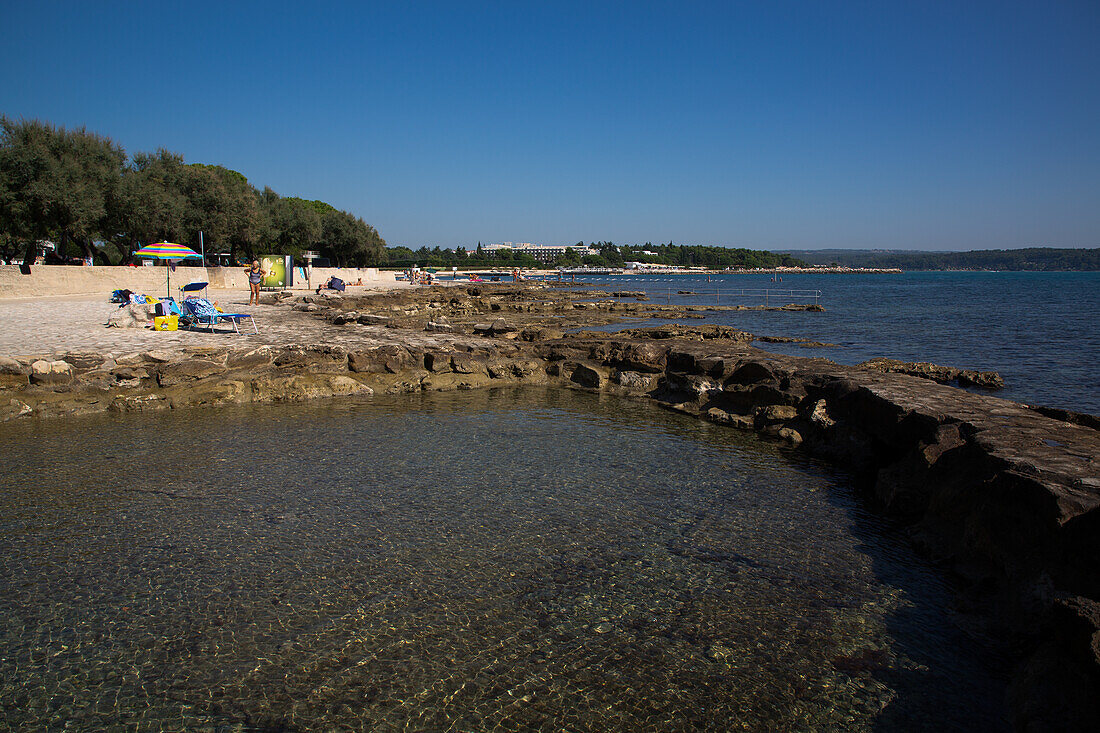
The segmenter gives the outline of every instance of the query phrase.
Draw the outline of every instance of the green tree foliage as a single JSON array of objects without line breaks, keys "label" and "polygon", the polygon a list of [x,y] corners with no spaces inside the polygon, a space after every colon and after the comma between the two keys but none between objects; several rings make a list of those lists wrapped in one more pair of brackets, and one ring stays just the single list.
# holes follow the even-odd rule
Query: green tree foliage
[{"label": "green tree foliage", "polygon": [[58,241],[63,255],[70,240],[78,245],[83,255],[91,255],[93,239],[103,234],[126,160],[124,151],[108,139],[82,129],[70,131],[37,121],[17,122],[0,115],[0,223],[6,241],[22,242],[25,246],[25,262],[34,258],[36,241],[52,236]]},{"label": "green tree foliage", "polygon": [[388,247],[385,251],[388,266],[405,268],[415,265],[426,267],[472,269],[492,267],[511,268],[515,267],[531,269],[548,266],[528,254],[507,249],[493,250],[486,250],[479,243],[476,250],[470,251],[461,246],[453,250],[447,249],[422,247],[415,251],[403,246]]},{"label": "green tree foliage", "polygon": [[387,249],[387,261],[392,264],[395,263],[412,262],[415,258],[415,252],[409,248],[404,246],[395,246]]},{"label": "green tree foliage", "polygon": [[199,245],[198,231],[202,231],[204,240],[214,251],[223,250],[233,253],[242,252],[251,257],[260,241],[258,236],[263,229],[260,222],[259,198],[244,176],[238,172],[215,165],[192,164],[186,167],[182,180],[188,204],[182,233],[178,240],[196,249]]},{"label": "green tree foliage", "polygon": [[161,241],[178,241],[187,215],[188,201],[181,184],[185,167],[181,156],[162,149],[154,153],[139,153],[134,156],[132,164],[121,176],[116,202],[111,217],[111,238],[126,260],[131,252],[146,243]]},{"label": "green tree foliage", "polygon": [[866,250],[810,250],[791,253],[816,264],[837,263],[847,267],[892,268],[915,271],[970,270],[1021,271],[1100,271],[1100,248],[1037,248],[1004,250],[977,250],[965,252],[933,252]]},{"label": "green tree foliage", "polygon": [[601,243],[599,257],[608,265],[614,267],[622,267],[625,261],[619,249],[611,242]]},{"label": "green tree foliage", "polygon": [[[501,267],[543,268],[552,267],[574,267],[582,265],[601,267],[622,267],[626,261],[640,261],[673,266],[705,266],[717,269],[731,268],[773,268],[777,266],[797,266],[805,263],[788,255],[743,249],[736,250],[720,247],[668,245],[618,246],[609,241],[593,242],[588,247],[581,241],[574,247],[567,247],[563,254],[550,263],[539,262],[527,253],[512,249],[485,250],[479,243],[477,249],[469,252],[462,246],[453,251],[424,247],[414,251],[406,247],[387,248],[388,265],[396,267],[408,267],[415,264],[427,267],[458,267],[462,268]],[[589,254],[591,249],[597,250],[596,254]],[[655,253],[646,256],[646,251]]]},{"label": "green tree foliage", "polygon": [[319,254],[338,266],[364,266],[386,263],[385,242],[374,227],[345,211],[338,210],[325,202],[292,197],[280,198],[268,188],[261,197],[261,209],[265,211],[268,228],[268,241],[276,242],[280,253],[297,255],[306,250],[317,250]]},{"label": "green tree foliage", "polygon": [[108,139],[82,129],[70,131],[37,121],[15,121],[0,115],[0,251],[8,258],[18,249],[33,259],[38,241],[49,239],[59,242],[63,253],[70,241],[85,255],[93,253],[93,240],[107,242],[99,254],[113,253],[112,262],[128,261],[135,248],[157,241],[176,241],[198,249],[200,230],[208,252],[228,252],[241,258],[260,253],[295,254],[314,248],[337,264],[365,266],[385,262],[385,242],[375,229],[358,217],[323,202],[280,196],[269,188],[258,192],[241,173],[217,165],[185,164],[182,156],[162,149],[154,153],[136,153],[130,161],[123,150]]},{"label": "green tree foliage", "polygon": [[295,197],[280,197],[272,195],[265,199],[265,211],[269,227],[268,232],[274,253],[298,256],[304,251],[316,249],[323,232],[322,213],[311,202]]},{"label": "green tree foliage", "polygon": [[558,263],[565,266],[575,266],[581,264],[582,258],[579,249],[571,247],[567,247],[563,255],[558,258]]}]

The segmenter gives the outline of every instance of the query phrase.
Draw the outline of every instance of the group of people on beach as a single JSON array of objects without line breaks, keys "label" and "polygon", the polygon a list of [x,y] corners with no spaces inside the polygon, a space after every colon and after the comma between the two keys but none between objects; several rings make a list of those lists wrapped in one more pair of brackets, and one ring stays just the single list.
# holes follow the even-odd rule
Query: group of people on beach
[{"label": "group of people on beach", "polygon": [[405,278],[410,283],[416,285],[432,285],[433,281],[433,276],[430,271],[409,268],[404,271]]}]

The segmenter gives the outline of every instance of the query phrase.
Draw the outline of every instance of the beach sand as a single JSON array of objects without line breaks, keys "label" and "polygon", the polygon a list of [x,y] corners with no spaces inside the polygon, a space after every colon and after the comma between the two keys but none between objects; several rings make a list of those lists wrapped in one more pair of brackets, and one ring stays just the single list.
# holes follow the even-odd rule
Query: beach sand
[{"label": "beach sand", "polygon": [[[0,299],[0,354],[17,358],[57,358],[69,352],[91,351],[114,356],[154,349],[177,349],[188,346],[253,346],[283,344],[321,343],[351,345],[371,345],[390,342],[383,329],[362,327],[354,329],[335,326],[313,315],[274,305],[247,306],[249,295],[245,290],[211,290],[208,296],[228,312],[251,313],[260,332],[254,333],[251,323],[242,321],[239,335],[227,324],[220,324],[212,334],[207,330],[160,332],[147,328],[107,328],[105,324],[119,306],[109,302],[106,295]],[[352,295],[418,287],[402,282],[347,287],[347,294]],[[437,282],[441,285],[466,285],[466,280]]]}]

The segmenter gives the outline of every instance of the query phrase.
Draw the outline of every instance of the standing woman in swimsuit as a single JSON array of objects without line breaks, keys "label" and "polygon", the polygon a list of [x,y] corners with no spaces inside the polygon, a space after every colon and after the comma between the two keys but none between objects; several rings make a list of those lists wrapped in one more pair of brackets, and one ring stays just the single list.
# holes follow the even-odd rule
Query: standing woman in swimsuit
[{"label": "standing woman in swimsuit", "polygon": [[255,304],[259,305],[260,287],[262,279],[266,273],[261,269],[259,260],[254,260],[249,268],[246,268],[250,289],[250,296],[249,305]]}]

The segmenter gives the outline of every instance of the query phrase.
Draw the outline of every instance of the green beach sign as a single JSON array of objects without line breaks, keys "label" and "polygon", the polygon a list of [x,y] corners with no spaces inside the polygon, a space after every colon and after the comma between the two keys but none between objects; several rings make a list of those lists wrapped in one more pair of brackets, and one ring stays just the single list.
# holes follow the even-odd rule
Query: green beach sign
[{"label": "green beach sign", "polygon": [[261,282],[261,287],[268,288],[282,288],[291,287],[293,275],[292,257],[288,255],[264,255],[260,257],[261,268],[265,274]]}]

